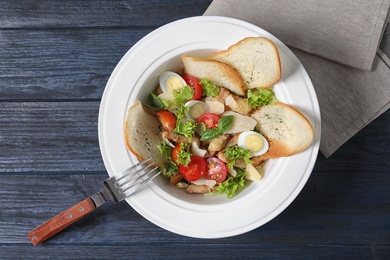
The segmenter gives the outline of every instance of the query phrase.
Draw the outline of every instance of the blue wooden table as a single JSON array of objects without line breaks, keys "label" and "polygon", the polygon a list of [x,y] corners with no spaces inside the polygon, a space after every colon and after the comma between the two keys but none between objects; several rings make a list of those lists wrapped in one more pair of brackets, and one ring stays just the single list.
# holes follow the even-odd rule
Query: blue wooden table
[{"label": "blue wooden table", "polygon": [[262,227],[238,236],[221,239],[197,239],[176,235],[152,224],[137,213],[125,202],[116,205],[107,204],[51,239],[36,247],[28,241],[27,232],[100,188],[100,182],[108,176],[100,154],[97,129],[99,107],[103,91],[111,72],[128,49],[149,32],[169,22],[182,18],[202,15],[212,0],[159,1],[155,0],[132,1],[86,0],[47,0],[37,1],[1,0],[0,6],[0,259],[27,259],[34,258],[63,259],[72,258],[76,259],[186,258],[331,258],[390,259],[390,111],[386,112],[350,140],[328,159],[320,154],[311,177],[297,199],[280,215]]}]

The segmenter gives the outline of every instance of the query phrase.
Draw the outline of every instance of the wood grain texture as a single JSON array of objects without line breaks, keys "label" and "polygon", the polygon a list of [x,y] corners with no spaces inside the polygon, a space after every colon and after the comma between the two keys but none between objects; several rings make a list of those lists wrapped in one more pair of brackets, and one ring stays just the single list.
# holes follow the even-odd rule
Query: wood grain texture
[{"label": "wood grain texture", "polygon": [[91,99],[100,100],[110,75],[121,58],[137,41],[151,31],[143,30],[119,29],[115,30],[107,29],[89,30],[85,29],[67,30],[6,30],[1,33],[0,42],[0,100],[26,100],[81,99]]},{"label": "wood grain texture", "polygon": [[312,174],[306,185],[295,201],[282,213],[264,226],[242,235],[221,239],[195,239],[174,234],[151,223],[124,202],[118,204],[108,203],[35,248],[27,237],[28,232],[52,217],[99,190],[102,181],[108,177],[100,154],[98,138],[98,116],[101,97],[109,76],[122,56],[140,39],[153,30],[169,22],[191,16],[202,15],[212,0],[161,1],[157,0],[134,1],[130,0],[50,0],[35,1],[5,0],[0,2],[0,201],[2,205],[0,212],[0,259],[159,259],[174,258],[231,259],[239,257],[250,259],[386,259],[390,258],[390,123],[390,110],[385,113],[356,135],[328,159],[319,154]]},{"label": "wood grain texture", "polygon": [[1,142],[0,157],[0,172],[61,172],[65,171],[70,172],[82,172],[105,171],[100,152],[98,140],[98,114],[100,102],[0,102],[0,138]]},{"label": "wood grain texture", "polygon": [[[313,244],[303,245],[292,244],[283,246],[262,241],[256,243],[240,244],[222,244],[207,240],[208,244],[199,243],[199,240],[190,240],[191,246],[184,248],[177,244],[167,242],[159,244],[152,244],[152,245],[140,243],[130,244],[116,244],[115,249],[104,244],[85,245],[85,244],[54,245],[40,245],[45,248],[42,250],[38,247],[29,247],[25,245],[12,245],[5,248],[1,248],[0,256],[4,259],[13,259],[14,252],[18,251],[19,255],[28,256],[33,259],[51,259],[55,258],[60,259],[164,259],[198,259],[257,259],[261,258],[272,259],[303,259],[299,257],[303,255],[308,259],[387,259],[389,252],[385,246],[369,245],[347,245],[343,247],[335,245],[317,245]],[[69,254],[69,246],[72,246],[72,252]],[[227,248],[235,248],[234,252]],[[41,252],[45,252],[44,256]]]},{"label": "wood grain texture", "polygon": [[66,27],[77,28],[85,27],[89,28],[104,27],[158,27],[166,23],[186,17],[202,15],[211,2],[211,0],[183,0],[179,1],[171,0],[160,1],[152,0],[139,0],[135,1],[125,0],[52,0],[34,1],[12,0],[1,1],[0,10],[1,14],[0,19],[0,28],[40,28],[62,28]]}]

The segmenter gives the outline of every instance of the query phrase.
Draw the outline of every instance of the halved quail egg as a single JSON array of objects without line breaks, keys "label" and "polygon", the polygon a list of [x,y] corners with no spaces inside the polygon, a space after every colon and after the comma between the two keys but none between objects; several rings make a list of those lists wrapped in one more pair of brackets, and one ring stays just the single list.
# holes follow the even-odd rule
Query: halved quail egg
[{"label": "halved quail egg", "polygon": [[252,153],[253,156],[258,156],[263,154],[267,152],[269,148],[269,146],[268,142],[265,138],[265,137],[258,133],[254,131],[244,131],[239,135],[237,145],[241,148],[248,150]]},{"label": "halved quail egg", "polygon": [[187,102],[186,101],[185,107],[189,108],[189,109],[185,111],[185,114],[188,119],[196,120],[202,115],[209,112],[209,107],[204,102],[196,100],[191,100]]},{"label": "halved quail egg", "polygon": [[164,93],[168,92],[172,93],[180,89],[186,85],[187,85],[185,81],[181,76],[176,73],[169,71],[165,71],[160,74],[159,79],[159,84],[161,88]]}]

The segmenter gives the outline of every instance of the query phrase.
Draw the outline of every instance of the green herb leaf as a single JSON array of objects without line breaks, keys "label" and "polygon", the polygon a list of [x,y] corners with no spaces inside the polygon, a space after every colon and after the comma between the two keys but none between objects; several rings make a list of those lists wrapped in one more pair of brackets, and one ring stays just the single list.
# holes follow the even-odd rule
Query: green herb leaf
[{"label": "green herb leaf", "polygon": [[211,129],[207,129],[204,131],[203,132],[200,139],[201,141],[210,140],[215,138],[222,134],[230,128],[233,122],[234,118],[234,116],[232,115],[222,117],[218,122],[218,124],[217,128]]},{"label": "green herb leaf", "polygon": [[146,103],[142,103],[145,107],[156,110],[162,109],[166,106],[165,102],[158,97],[154,92],[150,92]]},{"label": "green herb leaf", "polygon": [[233,122],[234,118],[234,116],[233,115],[229,115],[221,118],[218,122],[218,127],[219,131],[223,133],[224,132],[228,130],[231,126]]},{"label": "green herb leaf", "polygon": [[220,130],[217,128],[213,129],[207,129],[204,131],[203,132],[200,139],[202,141],[209,140],[213,139],[217,137],[221,134]]}]

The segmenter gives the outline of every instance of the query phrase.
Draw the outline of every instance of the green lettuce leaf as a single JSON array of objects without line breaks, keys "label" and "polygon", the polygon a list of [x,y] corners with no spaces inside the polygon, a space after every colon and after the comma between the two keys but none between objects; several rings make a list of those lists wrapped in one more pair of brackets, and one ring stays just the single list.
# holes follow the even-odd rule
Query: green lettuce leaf
[{"label": "green lettuce leaf", "polygon": [[184,104],[177,110],[177,120],[175,129],[173,131],[174,133],[181,134],[188,138],[190,140],[192,140],[192,138],[195,134],[197,129],[197,124],[194,120],[185,119],[185,111],[189,109],[190,108],[185,107]]},{"label": "green lettuce leaf", "polygon": [[187,166],[190,161],[191,161],[190,157],[191,157],[190,147],[191,147],[189,143],[181,143],[180,146],[177,162],[179,163],[177,164],[182,164],[186,166]]},{"label": "green lettuce leaf", "polygon": [[176,91],[173,93],[174,97],[174,101],[175,105],[180,106],[185,105],[183,104],[189,100],[191,100],[194,94],[194,90],[190,87],[186,85],[187,86],[185,86],[177,91]]},{"label": "green lettuce leaf", "polygon": [[208,97],[206,96],[215,97],[217,96],[219,92],[219,88],[213,84],[208,79],[204,78],[203,78],[198,82],[201,84],[202,88],[202,95]]},{"label": "green lettuce leaf", "polygon": [[268,104],[278,101],[273,91],[271,90],[264,89],[260,88],[253,90],[248,90],[247,92],[247,96],[248,104],[252,106],[255,109]]},{"label": "green lettuce leaf", "polygon": [[245,163],[247,164],[251,163],[250,159],[252,156],[251,152],[242,148],[241,148],[236,145],[235,145],[226,149],[224,155],[230,162],[226,165],[229,167],[233,167],[233,166],[237,161],[237,160],[241,158],[244,159]]},{"label": "green lettuce leaf", "polygon": [[224,194],[225,193],[229,199],[233,198],[240,187],[243,188],[245,184],[245,179],[246,173],[245,169],[239,168],[235,168],[236,172],[236,176],[232,176],[227,179],[223,182],[219,184],[216,191],[220,194]]},{"label": "green lettuce leaf", "polygon": [[173,175],[177,173],[179,169],[178,168],[176,164],[173,161],[171,157],[172,147],[168,146],[166,142],[162,141],[160,144],[156,145],[156,146],[165,159],[166,161],[166,163],[162,166],[160,166],[160,170],[161,170],[163,175],[168,178]]}]

